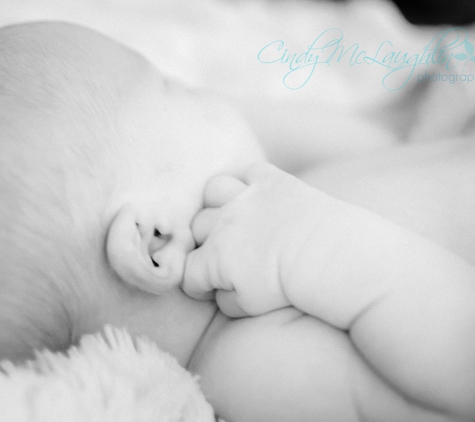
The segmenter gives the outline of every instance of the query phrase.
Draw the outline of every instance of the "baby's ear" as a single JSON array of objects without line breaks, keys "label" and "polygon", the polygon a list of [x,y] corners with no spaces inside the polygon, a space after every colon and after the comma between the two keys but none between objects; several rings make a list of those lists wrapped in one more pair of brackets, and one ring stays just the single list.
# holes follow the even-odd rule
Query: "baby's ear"
[{"label": "baby's ear", "polygon": [[187,253],[195,246],[190,233],[190,238],[185,238],[179,234],[171,233],[163,234],[160,230],[160,224],[154,224],[150,222],[140,220],[131,208],[124,207],[117,214],[112,221],[107,238],[107,258],[113,269],[125,283],[132,284],[144,291],[156,294],[161,294],[180,284],[182,280],[185,262]]}]

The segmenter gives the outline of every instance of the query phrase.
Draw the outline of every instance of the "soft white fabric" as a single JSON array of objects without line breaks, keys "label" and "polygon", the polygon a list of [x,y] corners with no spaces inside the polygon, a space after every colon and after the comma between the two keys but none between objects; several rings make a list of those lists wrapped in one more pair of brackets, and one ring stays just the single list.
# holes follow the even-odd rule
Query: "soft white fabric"
[{"label": "soft white fabric", "polygon": [[[319,160],[371,150],[400,142],[423,142],[452,137],[473,136],[475,107],[475,83],[419,82],[417,76],[427,71],[431,74],[448,73],[442,64],[432,63],[428,66],[419,66],[402,90],[390,91],[381,83],[389,70],[379,65],[349,65],[350,53],[339,62],[333,61],[330,66],[321,66],[302,89],[291,90],[284,86],[282,79],[288,70],[288,63],[264,64],[257,59],[260,50],[274,40],[283,40],[289,52],[301,53],[324,31],[331,28],[339,29],[344,37],[341,44],[346,50],[356,45],[371,56],[383,42],[385,54],[389,52],[412,55],[419,54],[444,27],[417,28],[408,24],[389,0],[350,0],[344,4],[329,1],[225,0],[68,0],[0,0],[0,25],[42,19],[61,19],[86,25],[103,32],[143,53],[163,71],[193,85],[207,88],[227,96],[245,115],[270,154],[270,159],[288,170],[294,170]],[[452,72],[464,73],[475,74],[475,63],[467,57]],[[404,82],[407,71],[394,74],[391,87]],[[468,41],[475,45],[475,30],[467,27]],[[467,54],[461,45],[448,53]]]},{"label": "soft white fabric", "polygon": [[0,373],[0,421],[5,422],[163,422],[211,422],[215,420],[212,408],[206,401],[195,378],[178,364],[173,357],[158,349],[156,345],[145,339],[133,339],[123,330],[106,327],[104,337],[99,334],[85,336],[78,347],[71,348],[66,355],[44,351],[37,354],[36,359],[23,366],[15,366],[10,362],[2,362],[1,366],[5,373]]}]

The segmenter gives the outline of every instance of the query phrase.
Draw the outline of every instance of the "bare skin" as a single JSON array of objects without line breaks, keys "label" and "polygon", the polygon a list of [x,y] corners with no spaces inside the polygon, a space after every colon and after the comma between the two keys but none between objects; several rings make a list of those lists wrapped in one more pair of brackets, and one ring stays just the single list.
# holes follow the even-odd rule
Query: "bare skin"
[{"label": "bare skin", "polygon": [[450,139],[422,144],[401,145],[366,154],[361,156],[320,165],[297,176],[312,186],[345,201],[361,206],[431,239],[459,255],[471,263],[475,264],[475,228],[473,221],[475,210],[475,198],[472,187],[475,180],[475,172],[473,164],[475,160],[475,149],[471,137]]},{"label": "bare skin", "polygon": [[[446,421],[465,420],[463,416],[449,416],[414,401],[403,399],[401,392],[393,389],[362,361],[345,332],[320,322],[293,308],[287,308],[260,317],[236,321],[219,315],[215,322],[217,328],[211,327],[197,353],[199,358],[192,362],[192,368],[203,375],[203,384],[210,397],[216,397],[216,406],[233,420],[251,420],[257,408],[269,410],[270,414],[261,414],[254,420],[303,420],[318,417],[324,420]],[[473,209],[475,198],[467,186],[472,185],[475,174],[473,168],[474,150],[467,140],[451,140],[440,144],[394,148],[365,157],[356,158],[317,167],[301,176],[303,180],[343,200],[365,207],[437,242],[462,256],[473,257],[473,238],[468,231],[473,225],[473,213],[465,210]],[[248,386],[252,378],[256,402],[244,396],[229,394],[226,388],[217,390],[217,385],[242,384]],[[325,399],[323,404],[311,397],[302,396],[302,391],[318,391]],[[312,354],[302,356],[300,350],[306,350],[311,338],[317,338]],[[221,306],[232,314],[234,296],[230,296]],[[300,361],[311,362],[302,375],[298,369]],[[300,413],[284,412],[297,402]],[[236,413],[226,413],[228,409],[218,407],[223,401]],[[278,407],[274,401],[284,400],[284,405]],[[266,363],[271,362],[270,366],[279,370],[272,372]],[[439,215],[451,216],[442,222]],[[235,367],[239,368],[235,373],[228,370]],[[221,376],[224,370],[227,375],[224,381]],[[274,361],[278,349],[278,363]],[[267,303],[263,300],[256,303]]]},{"label": "bare skin", "polygon": [[[120,190],[111,190],[105,203],[100,201],[104,192],[91,193],[84,184],[71,179],[67,191],[78,193],[67,197],[70,208],[76,210],[77,225],[70,227],[67,239],[60,231],[51,252],[71,247],[75,256],[74,244],[89,241],[89,233],[94,232],[100,246],[93,254],[79,255],[88,264],[77,272],[78,282],[71,287],[62,277],[56,280],[58,308],[67,310],[68,318],[61,319],[68,330],[52,331],[64,347],[86,333],[97,331],[107,324],[128,328],[133,335],[145,335],[176,357],[182,365],[201,375],[203,389],[218,413],[229,421],[293,421],[314,420],[321,415],[324,421],[343,420],[334,411],[335,407],[345,409],[344,421],[358,420],[358,411],[348,390],[348,379],[366,379],[367,390],[359,392],[366,397],[377,397],[382,407],[374,410],[373,420],[392,420],[377,417],[398,405],[401,398],[356,356],[345,333],[289,307],[257,318],[233,320],[218,312],[215,302],[193,300],[177,287],[186,254],[194,248],[190,227],[193,217],[201,207],[205,182],[217,173],[239,174],[253,163],[263,159],[250,134],[235,116],[217,100],[207,99],[171,83],[164,83],[163,78],[140,58],[87,30],[60,25],[35,25],[2,30],[1,39],[16,43],[12,31],[34,39],[39,44],[52,45],[66,55],[71,51],[79,52],[85,66],[110,81],[120,74],[125,86],[136,87],[122,101],[117,120],[121,124],[111,133],[105,131],[103,136],[116,140],[116,156],[111,149],[103,151],[95,138],[90,145],[106,186],[119,186]],[[396,421],[447,421],[411,402],[402,412],[394,415]],[[40,173],[41,167],[58,159],[48,148],[46,154],[34,155],[20,150],[21,156],[32,161],[30,171]],[[11,349],[2,346],[2,357],[27,357],[31,350]],[[63,134],[67,127],[53,120],[40,120],[46,131],[53,127]],[[312,389],[302,390],[301,376],[315,379]],[[170,289],[159,294],[146,292],[164,284]],[[23,130],[25,121],[9,120],[8,124]],[[163,269],[169,268],[169,273],[154,268],[151,258],[156,258]],[[165,236],[156,243],[154,231],[157,227]],[[1,242],[2,251],[11,251],[11,242]],[[93,220],[85,210],[93,210],[100,217]],[[455,218],[450,224],[457,230],[462,223]],[[116,233],[132,233],[130,238],[110,235]],[[438,228],[435,224],[431,235],[438,237]],[[37,251],[30,251],[32,260],[38,258]],[[314,401],[320,394],[325,397],[324,401]],[[324,180],[322,168],[317,180]],[[327,192],[337,188],[328,184]],[[124,239],[111,244],[109,239]],[[127,260],[117,259],[130,253]],[[355,371],[341,371],[351,366]],[[5,109],[2,116],[11,117]],[[72,143],[79,140],[71,136]],[[425,221],[422,215],[417,222]]]},{"label": "bare skin", "polygon": [[[194,247],[190,226],[193,217],[202,205],[202,194],[206,179],[225,170],[237,174],[253,162],[263,159],[261,151],[245,125],[226,104],[215,98],[197,93],[165,78],[143,58],[115,42],[87,29],[62,23],[41,23],[7,27],[0,31],[1,63],[10,92],[0,99],[0,123],[5,136],[1,142],[2,172],[2,191],[7,195],[2,203],[0,246],[3,272],[0,287],[5,304],[0,320],[4,327],[0,335],[0,357],[16,360],[31,357],[33,348],[65,349],[84,334],[98,331],[106,324],[125,327],[133,334],[147,336],[186,365],[196,344],[216,310],[216,304],[192,300],[179,289],[186,253]],[[24,245],[16,245],[23,234],[13,223],[22,215],[17,227],[32,227],[31,234],[25,235]],[[53,205],[49,201],[57,195],[60,199],[58,215],[52,213]],[[27,174],[21,191],[14,184]],[[43,235],[34,237],[37,228],[46,229]],[[41,326],[25,327],[30,319]],[[161,294],[152,294],[146,289],[159,290]],[[41,92],[51,84],[55,90]],[[18,197],[20,191],[32,197]],[[32,311],[35,317],[23,314]],[[152,259],[161,266],[155,268]],[[27,306],[16,306],[23,301]],[[37,274],[46,275],[38,280]]]}]

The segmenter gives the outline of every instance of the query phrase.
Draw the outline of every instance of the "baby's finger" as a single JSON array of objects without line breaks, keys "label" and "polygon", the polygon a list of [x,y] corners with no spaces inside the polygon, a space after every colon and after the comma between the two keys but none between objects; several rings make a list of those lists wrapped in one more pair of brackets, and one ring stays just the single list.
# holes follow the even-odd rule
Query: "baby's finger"
[{"label": "baby's finger", "polygon": [[220,175],[210,179],[205,188],[204,197],[204,203],[205,207],[221,207],[241,193],[247,188],[247,185],[238,179],[227,175]]},{"label": "baby's finger", "polygon": [[193,221],[191,226],[194,239],[197,246],[201,246],[207,238],[215,225],[218,217],[219,209],[215,208],[205,208],[196,215]]},{"label": "baby's finger", "polygon": [[182,288],[187,295],[198,300],[209,300],[214,299],[215,291],[210,282],[210,278],[206,266],[206,262],[203,256],[202,250],[196,249],[188,254],[185,266]]},{"label": "baby's finger", "polygon": [[242,309],[237,302],[237,292],[233,290],[234,291],[220,290],[216,290],[216,301],[218,306],[223,313],[229,317],[233,318],[237,318],[246,317],[250,315]]}]

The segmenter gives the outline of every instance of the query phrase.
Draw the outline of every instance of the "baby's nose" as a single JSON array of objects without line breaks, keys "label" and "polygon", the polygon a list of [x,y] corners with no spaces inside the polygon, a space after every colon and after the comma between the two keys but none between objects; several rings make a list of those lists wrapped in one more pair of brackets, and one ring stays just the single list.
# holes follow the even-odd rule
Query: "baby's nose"
[{"label": "baby's nose", "polygon": [[182,226],[182,227],[171,229],[169,233],[163,234],[156,230],[154,238],[150,243],[150,256],[156,268],[156,274],[165,281],[170,287],[174,287],[180,285],[183,279],[184,270],[187,254],[194,249],[195,245],[190,226]]}]

